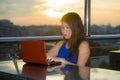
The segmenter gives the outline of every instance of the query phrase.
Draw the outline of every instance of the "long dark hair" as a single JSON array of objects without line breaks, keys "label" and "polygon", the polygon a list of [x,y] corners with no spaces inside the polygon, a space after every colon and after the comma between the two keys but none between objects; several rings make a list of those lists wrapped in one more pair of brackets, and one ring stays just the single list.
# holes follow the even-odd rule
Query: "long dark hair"
[{"label": "long dark hair", "polygon": [[85,33],[85,27],[83,26],[81,18],[77,13],[73,12],[70,12],[66,14],[62,17],[61,22],[66,22],[70,27],[72,31],[72,34],[70,39],[66,40],[68,43],[69,48],[70,50],[70,54],[68,56],[68,60],[72,55],[74,53],[75,53],[77,57],[78,60],[78,58],[79,48],[78,50],[80,43],[84,40],[86,40]]}]

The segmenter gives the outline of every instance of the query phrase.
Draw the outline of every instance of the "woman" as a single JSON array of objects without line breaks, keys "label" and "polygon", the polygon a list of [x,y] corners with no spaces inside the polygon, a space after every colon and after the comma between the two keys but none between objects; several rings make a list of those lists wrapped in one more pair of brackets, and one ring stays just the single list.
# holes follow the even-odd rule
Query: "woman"
[{"label": "woman", "polygon": [[61,28],[61,32],[63,36],[64,39],[58,42],[52,49],[48,51],[47,56],[48,62],[54,61],[59,62],[61,62],[65,64],[71,64],[75,65],[77,64],[79,66],[85,66],[88,60],[90,53],[89,44],[86,38],[85,37],[85,30],[83,26],[82,21],[80,17],[77,13],[71,12],[70,12],[66,14],[62,17],[61,21],[62,25]]}]

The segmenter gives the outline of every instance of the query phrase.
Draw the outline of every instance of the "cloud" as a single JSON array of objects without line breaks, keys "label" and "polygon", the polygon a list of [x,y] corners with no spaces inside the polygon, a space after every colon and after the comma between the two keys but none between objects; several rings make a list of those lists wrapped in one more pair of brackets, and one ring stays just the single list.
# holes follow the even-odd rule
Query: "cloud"
[{"label": "cloud", "polygon": [[3,17],[13,17],[22,16],[26,16],[31,14],[33,10],[32,11],[32,6],[33,6],[37,3],[32,0],[0,0],[0,9],[1,7],[0,12],[0,16]]}]

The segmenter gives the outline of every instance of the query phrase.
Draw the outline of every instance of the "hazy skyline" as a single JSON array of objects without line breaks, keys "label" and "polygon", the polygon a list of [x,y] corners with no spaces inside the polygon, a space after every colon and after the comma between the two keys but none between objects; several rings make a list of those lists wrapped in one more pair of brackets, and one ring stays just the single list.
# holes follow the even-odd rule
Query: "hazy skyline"
[{"label": "hazy skyline", "polygon": [[[64,14],[71,11],[79,13],[83,21],[84,19],[84,0],[0,0],[0,19],[6,19],[11,20],[14,24],[23,25],[39,25],[46,24],[55,25],[60,24],[60,19],[62,16]],[[92,6],[91,13],[91,21],[94,25],[94,23],[99,24],[104,24],[119,25],[120,19],[120,9],[119,4],[120,6],[120,0],[96,0],[91,0],[91,8]]]}]

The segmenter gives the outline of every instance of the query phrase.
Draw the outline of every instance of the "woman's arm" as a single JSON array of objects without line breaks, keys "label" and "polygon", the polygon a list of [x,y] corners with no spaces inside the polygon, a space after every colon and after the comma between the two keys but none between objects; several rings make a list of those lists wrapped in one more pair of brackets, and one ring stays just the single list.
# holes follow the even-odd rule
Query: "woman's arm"
[{"label": "woman's arm", "polygon": [[58,52],[60,48],[63,43],[63,40],[60,41],[53,47],[47,52],[47,56],[50,57],[56,57],[58,54]]},{"label": "woman's arm", "polygon": [[79,52],[77,65],[80,66],[86,66],[88,60],[90,55],[90,50],[89,43],[87,41],[83,41],[80,45],[79,48]]},{"label": "woman's arm", "polygon": [[58,62],[62,62],[63,64],[67,64],[76,65],[62,58],[56,57],[58,54],[58,52],[64,41],[62,40],[60,41],[53,47],[48,51],[47,56],[48,62],[52,62],[53,61]]},{"label": "woman's arm", "polygon": [[64,41],[62,41],[64,40],[60,41],[53,47],[48,51],[47,56],[48,62],[52,62],[53,61],[58,62],[62,62],[64,64],[77,65],[75,64],[74,64],[62,58],[56,57],[58,54],[58,52]]}]

